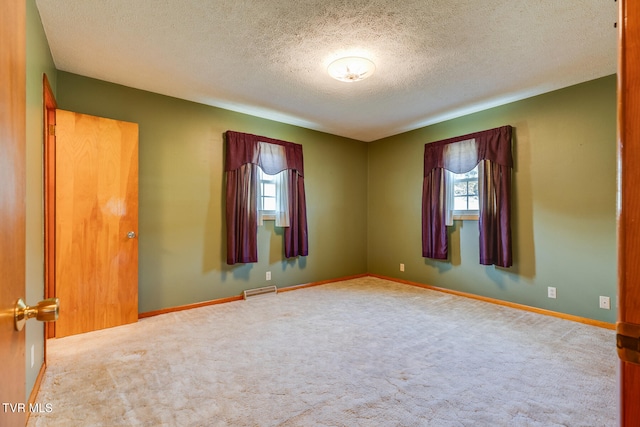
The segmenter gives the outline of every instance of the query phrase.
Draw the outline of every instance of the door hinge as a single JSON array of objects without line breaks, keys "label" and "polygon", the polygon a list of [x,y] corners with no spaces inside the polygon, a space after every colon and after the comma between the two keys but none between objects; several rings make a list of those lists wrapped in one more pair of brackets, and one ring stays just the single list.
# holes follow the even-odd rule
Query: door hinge
[{"label": "door hinge", "polygon": [[56,136],[56,126],[52,124],[50,125],[49,126],[49,135],[52,136]]},{"label": "door hinge", "polygon": [[640,364],[640,325],[622,322],[618,322],[616,326],[616,344],[618,356],[622,361],[636,364]]}]

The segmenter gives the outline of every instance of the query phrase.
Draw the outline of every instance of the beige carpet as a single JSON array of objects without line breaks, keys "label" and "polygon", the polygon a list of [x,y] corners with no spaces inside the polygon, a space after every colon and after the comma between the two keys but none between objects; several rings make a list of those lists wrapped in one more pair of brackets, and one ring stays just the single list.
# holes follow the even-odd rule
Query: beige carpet
[{"label": "beige carpet", "polygon": [[613,331],[368,277],[264,297],[147,318],[136,324],[49,341],[49,366],[36,402],[50,405],[52,412],[32,414],[28,426],[455,426],[613,426],[617,424],[616,357]]}]

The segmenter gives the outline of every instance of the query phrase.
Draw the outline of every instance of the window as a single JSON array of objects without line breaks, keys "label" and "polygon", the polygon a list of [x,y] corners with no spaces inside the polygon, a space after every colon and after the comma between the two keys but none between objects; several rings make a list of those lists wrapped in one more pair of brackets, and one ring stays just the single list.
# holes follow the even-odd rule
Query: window
[{"label": "window", "polygon": [[287,171],[282,171],[274,175],[267,174],[259,167],[257,167],[258,173],[258,188],[257,195],[258,217],[258,224],[263,225],[263,220],[276,220],[275,225],[279,227],[289,227],[289,208],[287,176]]},{"label": "window", "polygon": [[[458,206],[468,208],[478,207],[479,247],[479,261],[481,265],[512,266],[511,209],[511,180],[513,164],[511,149],[512,127],[509,125],[433,142],[425,144],[424,161],[422,217],[422,245],[423,257],[441,260],[448,260],[448,235],[447,226],[453,224],[453,208],[456,204],[456,195]],[[462,172],[467,171],[479,164],[478,172],[468,172],[457,178],[457,183],[452,185],[454,178],[448,171]]]},{"label": "window", "polygon": [[261,168],[258,168],[258,179],[260,188],[258,192],[259,198],[258,208],[263,220],[275,220],[276,208],[276,204],[277,184],[276,175],[270,175],[263,172]]},{"label": "window", "polygon": [[478,165],[473,169],[466,173],[458,174],[452,173],[451,183],[452,183],[450,191],[453,191],[453,219],[462,220],[477,220],[479,213],[479,196],[478,173]]},{"label": "window", "polygon": [[[226,131],[226,158],[225,162],[226,192],[227,264],[232,265],[239,263],[253,263],[258,261],[258,229],[260,206],[272,207],[274,199],[271,184],[272,178],[266,177],[261,181],[260,169],[270,174],[275,174],[275,225],[283,228],[282,233],[284,241],[284,256],[288,258],[308,255],[308,238],[302,145],[246,133]],[[264,198],[258,193],[264,188]]]}]

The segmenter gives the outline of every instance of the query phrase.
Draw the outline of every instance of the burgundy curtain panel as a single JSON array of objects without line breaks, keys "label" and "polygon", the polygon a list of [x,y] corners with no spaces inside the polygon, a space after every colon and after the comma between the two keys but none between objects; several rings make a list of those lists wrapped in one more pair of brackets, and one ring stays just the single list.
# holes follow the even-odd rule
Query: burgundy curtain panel
[{"label": "burgundy curtain panel", "polygon": [[423,208],[422,212],[423,224],[423,257],[438,259],[448,259],[448,242],[445,221],[445,205],[444,201],[445,193],[445,168],[434,168],[425,174],[423,185]]},{"label": "burgundy curtain panel", "polygon": [[445,204],[444,171],[448,170],[455,173],[466,173],[480,163],[479,191],[480,195],[479,230],[480,264],[507,267],[512,266],[511,205],[511,176],[513,165],[511,146],[512,134],[511,125],[425,144],[424,163],[422,220],[422,235],[423,257],[442,260],[448,258],[448,243],[445,221]]},{"label": "burgundy curtain panel", "polygon": [[226,196],[227,242],[227,260],[228,264],[257,262],[257,198],[252,196],[257,192],[257,166],[250,163],[242,165],[236,169],[226,172],[227,187]]},{"label": "burgundy curtain panel", "polygon": [[[250,263],[258,261],[257,250],[257,166],[266,173],[272,175],[284,171],[288,174],[290,227],[285,227],[284,236],[285,257],[308,256],[308,243],[307,222],[302,145],[250,134],[226,131],[226,159],[225,163],[226,183],[227,264],[232,265],[238,263]],[[262,159],[260,153],[260,143],[276,144],[284,147],[285,157],[274,162],[273,159]]]}]

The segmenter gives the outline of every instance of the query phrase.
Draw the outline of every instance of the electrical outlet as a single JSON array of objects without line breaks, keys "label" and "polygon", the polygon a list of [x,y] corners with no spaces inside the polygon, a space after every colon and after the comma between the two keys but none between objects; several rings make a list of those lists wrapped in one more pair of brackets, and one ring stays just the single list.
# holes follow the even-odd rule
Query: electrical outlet
[{"label": "electrical outlet", "polygon": [[405,271],[405,266],[402,262],[400,265],[400,271],[403,272]]},{"label": "electrical outlet", "polygon": [[548,298],[556,299],[556,288],[554,287],[548,287]]},{"label": "electrical outlet", "polygon": [[606,296],[600,296],[599,299],[599,306],[601,309],[605,309],[608,310],[611,308],[610,305],[610,298]]},{"label": "electrical outlet", "polygon": [[268,271],[266,273],[266,280],[269,281],[271,280],[271,273],[272,272]]}]

